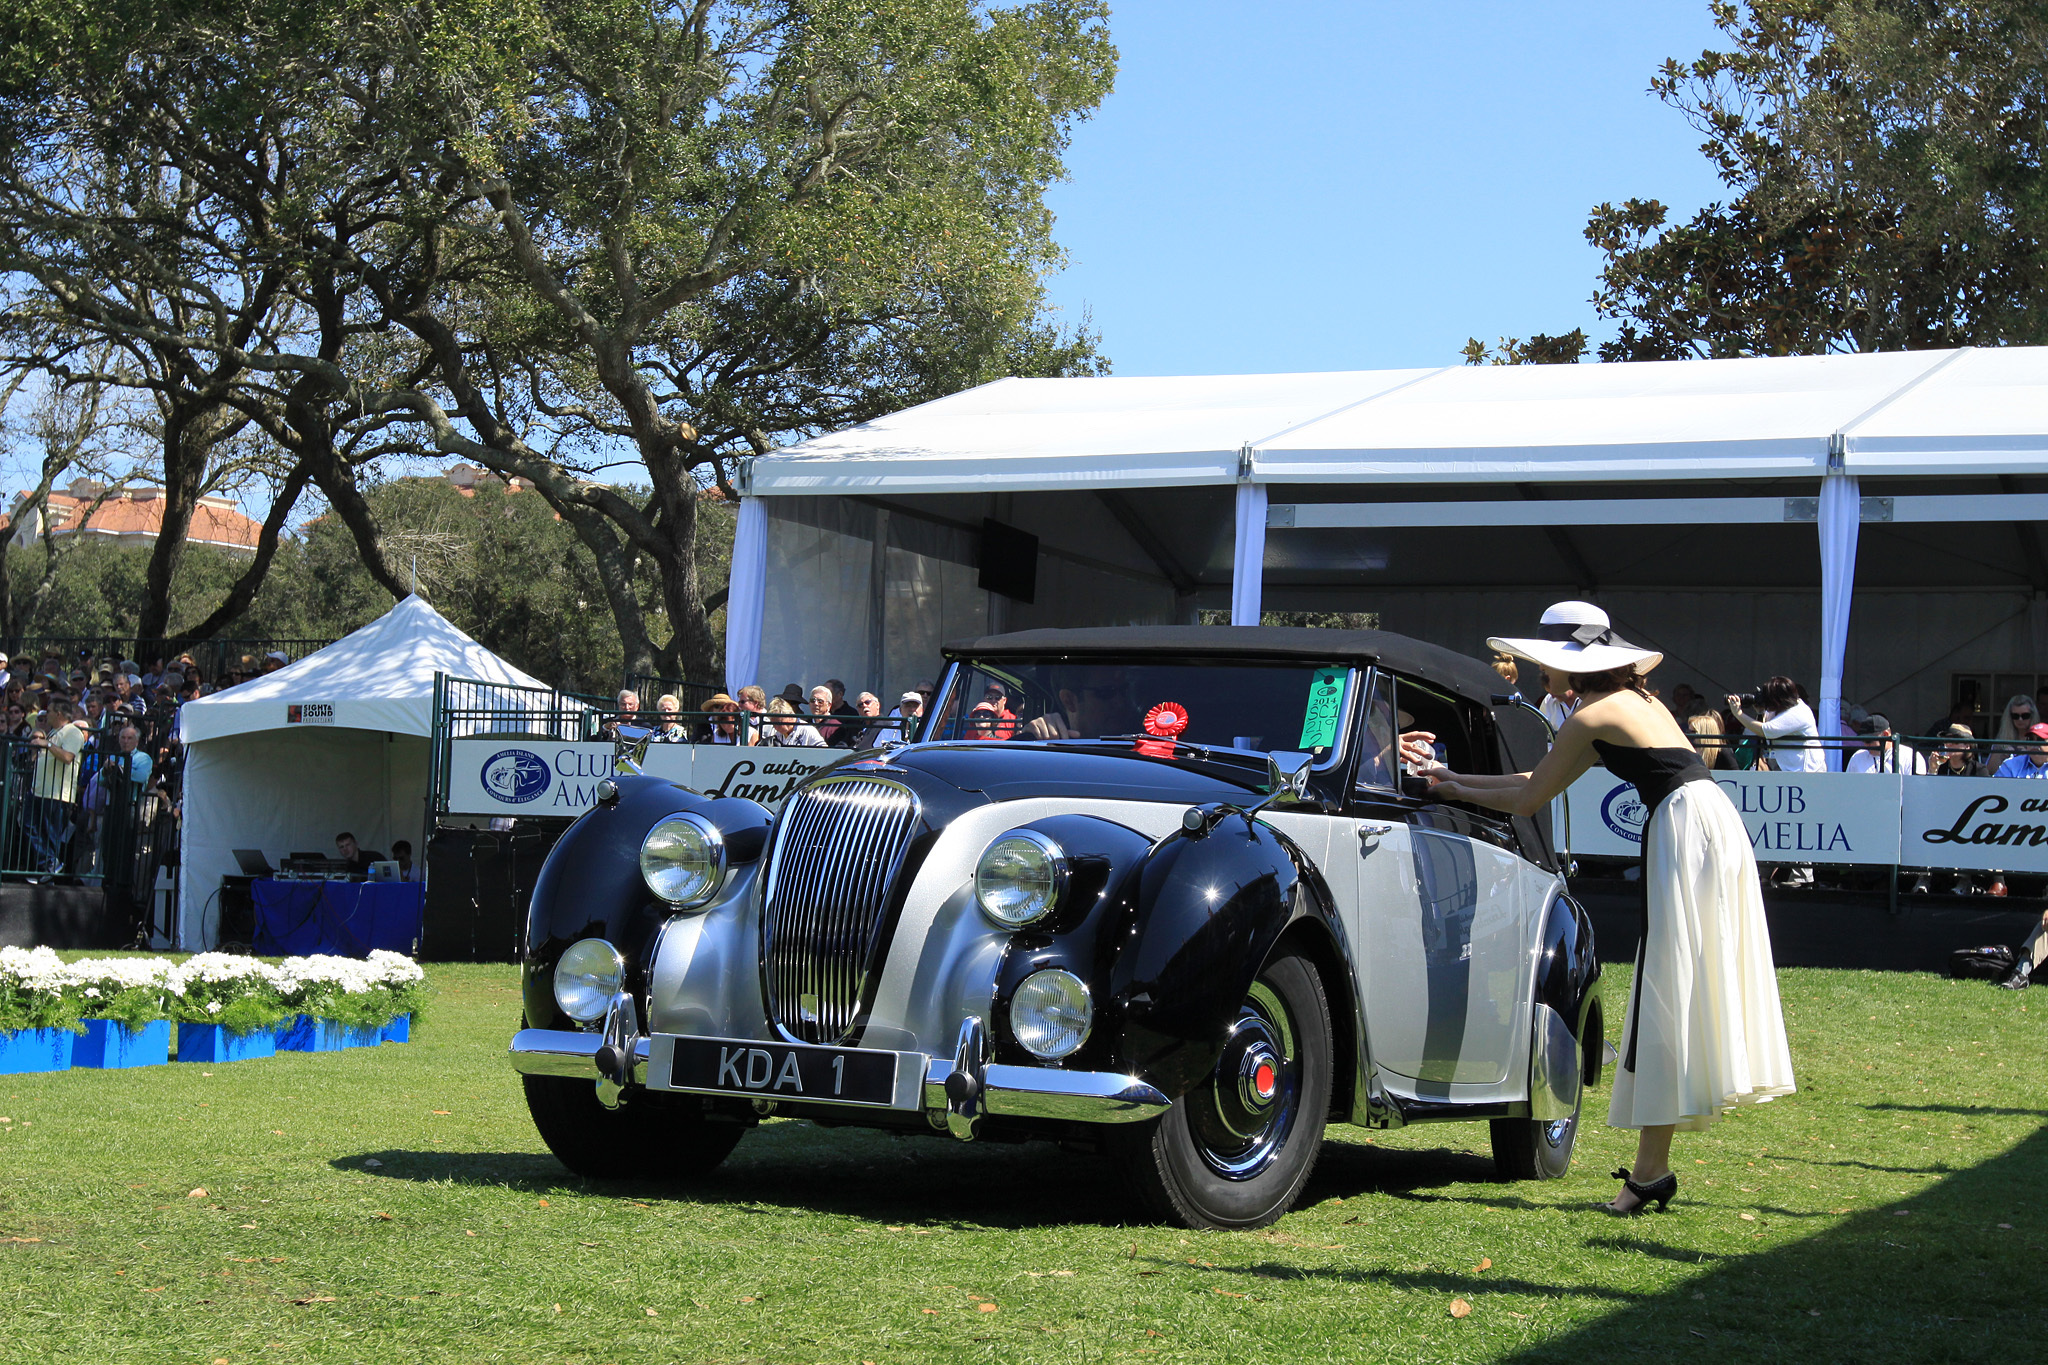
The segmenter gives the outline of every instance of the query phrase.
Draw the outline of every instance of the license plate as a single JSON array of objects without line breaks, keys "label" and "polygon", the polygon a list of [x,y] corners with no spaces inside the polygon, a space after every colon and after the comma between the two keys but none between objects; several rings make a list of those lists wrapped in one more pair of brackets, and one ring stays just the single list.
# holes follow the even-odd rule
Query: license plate
[{"label": "license plate", "polygon": [[898,1056],[895,1052],[731,1040],[677,1037],[673,1039],[668,1088],[688,1091],[737,1094],[760,1099],[803,1100],[888,1106],[895,1102]]}]

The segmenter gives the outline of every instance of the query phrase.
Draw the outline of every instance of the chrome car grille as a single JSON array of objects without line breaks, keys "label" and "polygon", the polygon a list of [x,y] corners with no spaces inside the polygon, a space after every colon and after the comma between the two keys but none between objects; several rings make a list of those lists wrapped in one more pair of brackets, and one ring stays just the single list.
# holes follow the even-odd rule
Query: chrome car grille
[{"label": "chrome car grille", "polygon": [[918,803],[912,791],[891,781],[850,776],[826,779],[792,796],[781,813],[770,863],[763,916],[763,957],[769,1009],[775,1022],[789,1035],[804,1042],[831,1044],[845,1039],[854,1026],[895,875],[918,820]]}]

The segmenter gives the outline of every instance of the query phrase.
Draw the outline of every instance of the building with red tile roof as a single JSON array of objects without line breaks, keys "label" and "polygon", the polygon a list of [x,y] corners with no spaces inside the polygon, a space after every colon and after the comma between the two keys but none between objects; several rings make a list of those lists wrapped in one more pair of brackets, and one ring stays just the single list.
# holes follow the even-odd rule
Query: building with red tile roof
[{"label": "building with red tile roof", "polygon": [[[80,478],[63,491],[51,491],[45,509],[53,535],[84,534],[121,543],[152,545],[161,531],[164,506],[164,489],[151,486],[129,487],[106,494],[96,507],[92,505],[105,491],[102,485]],[[260,537],[261,523],[245,515],[230,498],[212,495],[201,497],[191,522],[187,543],[203,544],[236,553],[253,553]],[[4,523],[18,545],[32,542],[43,535],[44,516],[26,508],[30,494],[26,490],[17,495]]]}]

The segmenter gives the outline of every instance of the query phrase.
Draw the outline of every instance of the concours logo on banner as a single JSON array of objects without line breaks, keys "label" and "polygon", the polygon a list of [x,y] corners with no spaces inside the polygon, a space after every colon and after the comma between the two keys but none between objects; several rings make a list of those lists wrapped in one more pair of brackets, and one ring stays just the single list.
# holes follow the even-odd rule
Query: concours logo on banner
[{"label": "concours logo on banner", "polygon": [[485,760],[479,771],[479,779],[483,787],[499,801],[509,804],[524,804],[536,800],[547,792],[553,780],[553,772],[549,765],[529,749],[507,749],[494,754]]}]

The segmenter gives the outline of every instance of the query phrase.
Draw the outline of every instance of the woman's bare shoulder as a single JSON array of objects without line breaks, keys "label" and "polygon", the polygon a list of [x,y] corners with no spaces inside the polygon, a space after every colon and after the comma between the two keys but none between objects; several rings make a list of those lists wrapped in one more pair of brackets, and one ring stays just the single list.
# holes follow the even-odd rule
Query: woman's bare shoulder
[{"label": "woman's bare shoulder", "polygon": [[1674,742],[1681,747],[1689,746],[1690,741],[1667,710],[1659,703],[1632,691],[1616,691],[1588,702],[1574,712],[1574,719],[1582,720],[1592,737],[1644,747],[1668,746]]}]

